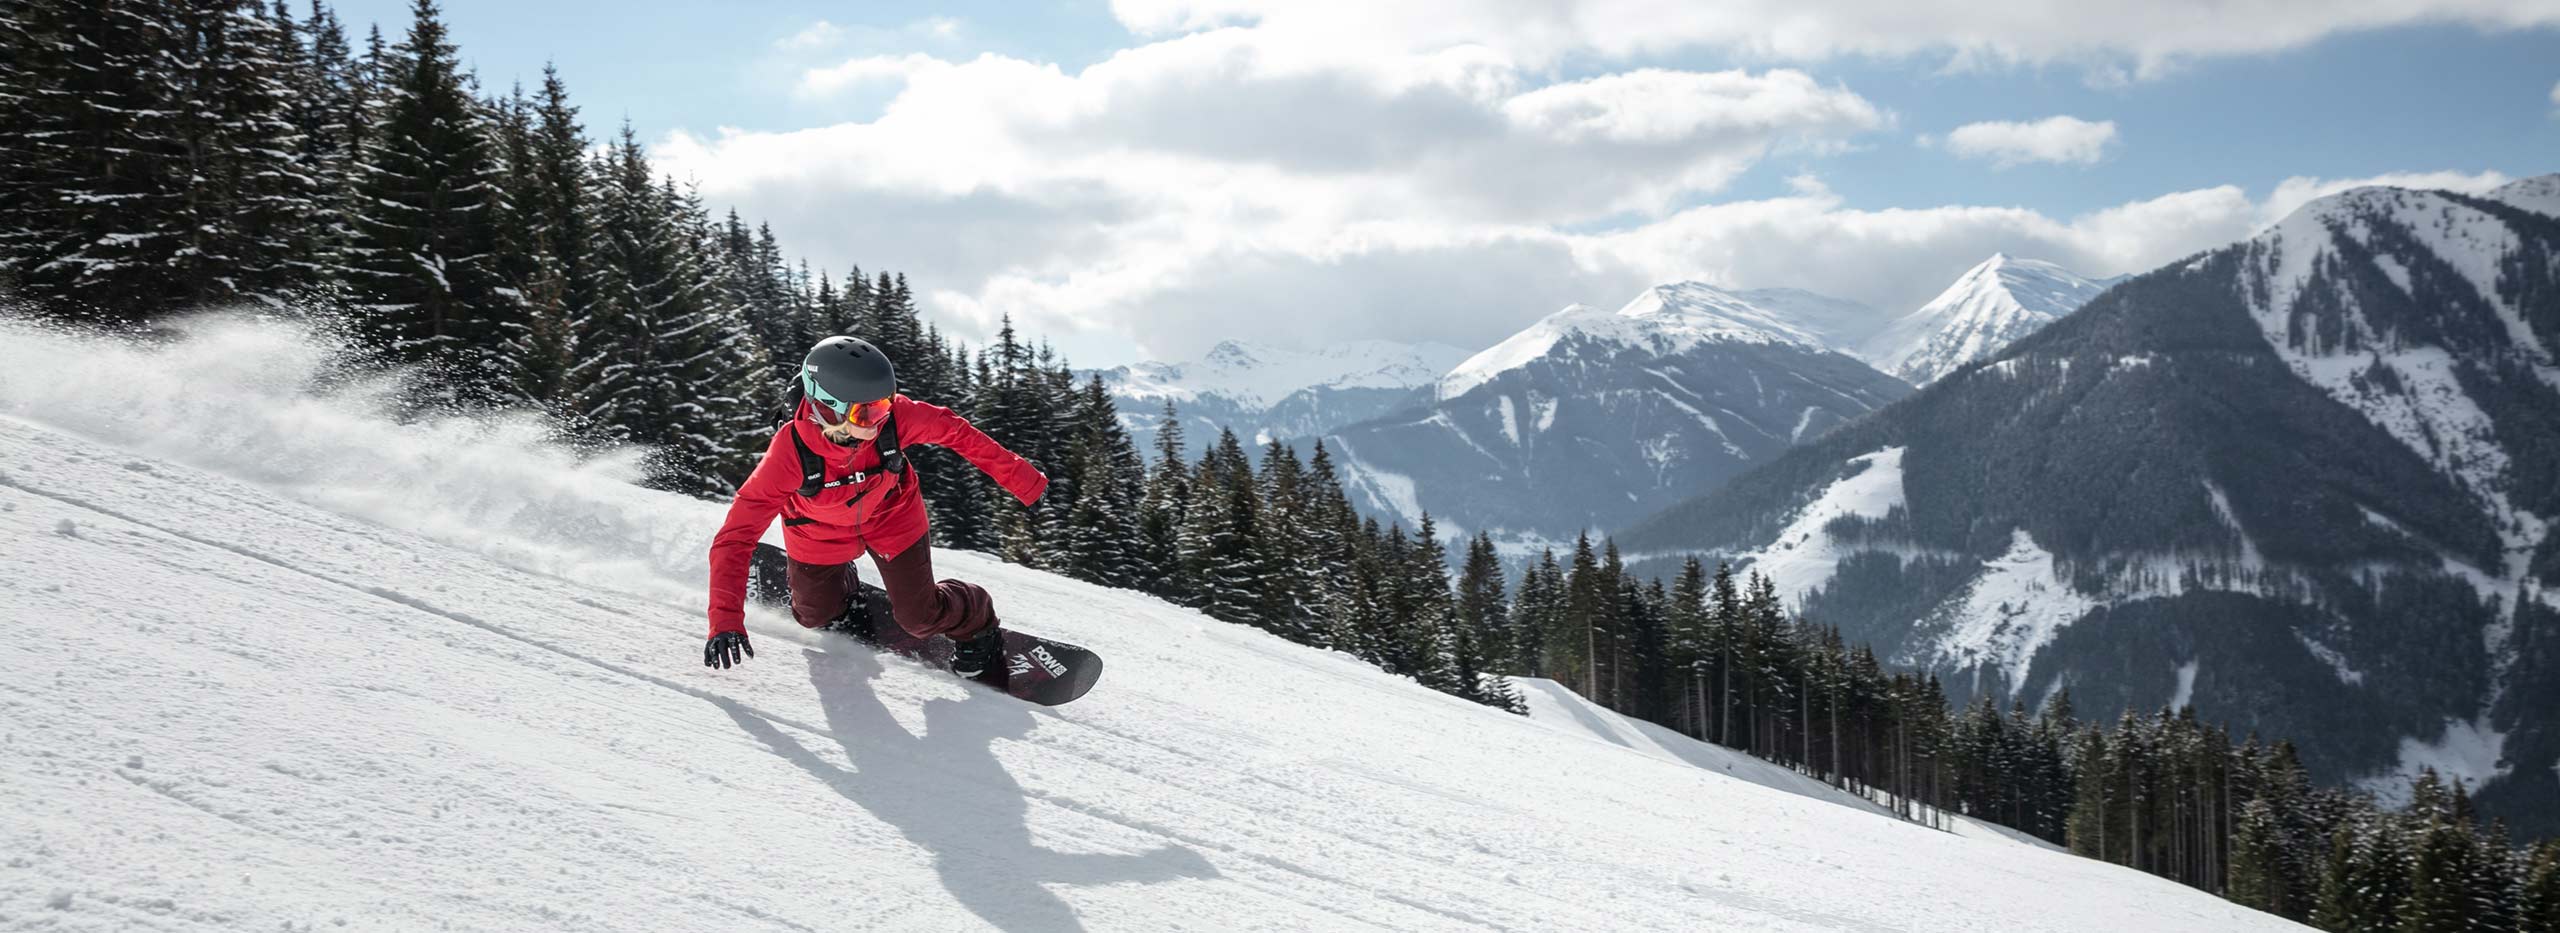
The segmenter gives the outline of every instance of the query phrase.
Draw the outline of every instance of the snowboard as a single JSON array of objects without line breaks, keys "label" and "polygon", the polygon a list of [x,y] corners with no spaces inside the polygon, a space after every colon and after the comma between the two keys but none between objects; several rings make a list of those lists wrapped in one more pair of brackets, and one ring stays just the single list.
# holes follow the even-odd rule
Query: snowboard
[{"label": "snowboard", "polygon": [[[1059,706],[1080,698],[1093,688],[1103,669],[1102,658],[1086,648],[1009,629],[1002,629],[999,665],[976,679],[1025,701],[1045,706]],[[916,638],[895,625],[887,592],[866,581],[859,583],[854,598],[857,609],[846,622],[856,627],[847,633],[878,648],[933,665],[948,667],[956,646],[943,636]],[[787,612],[790,606],[787,579],[787,557],[781,548],[758,543],[750,573],[749,595],[757,602]]]}]

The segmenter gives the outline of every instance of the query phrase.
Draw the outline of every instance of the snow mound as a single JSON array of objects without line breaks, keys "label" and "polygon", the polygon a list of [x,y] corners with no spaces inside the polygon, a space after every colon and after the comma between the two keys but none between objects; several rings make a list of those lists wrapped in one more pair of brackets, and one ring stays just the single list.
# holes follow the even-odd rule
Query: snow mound
[{"label": "snow mound", "polygon": [[1136,595],[947,551],[939,570],[993,589],[1009,623],[1090,646],[1111,660],[1111,674],[1080,704],[1039,710],[751,610],[759,658],[725,673],[701,667],[703,548],[722,506],[634,488],[511,421],[396,424],[378,414],[376,388],[323,389],[326,357],[286,327],[201,321],[175,340],[141,348],[0,325],[0,616],[59,649],[0,655],[0,915],[59,929],[1093,929],[2290,929],[2281,921],[2139,872],[2009,843],[1942,833],[1672,761],[1596,748],[1589,738],[1443,696],[1357,663]]}]

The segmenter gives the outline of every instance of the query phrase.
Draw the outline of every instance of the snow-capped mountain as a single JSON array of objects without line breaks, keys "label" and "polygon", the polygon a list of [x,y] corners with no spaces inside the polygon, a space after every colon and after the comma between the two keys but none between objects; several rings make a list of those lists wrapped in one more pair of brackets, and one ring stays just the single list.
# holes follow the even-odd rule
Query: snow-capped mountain
[{"label": "snow-capped mountain", "polygon": [[1955,283],[1921,308],[1891,322],[1856,344],[1858,355],[1883,370],[1915,385],[1925,385],[1968,363],[1991,357],[2010,344],[2080,307],[2119,279],[2091,280],[2051,263],[1996,254],[1962,275]]},{"label": "snow-capped mountain", "polygon": [[1438,381],[1433,402],[1324,436],[1357,504],[1374,514],[1412,524],[1426,512],[1454,533],[1491,532],[1515,552],[1545,542],[1568,541],[1583,529],[1617,526],[1713,486],[1748,465],[1907,394],[1908,386],[1826,346],[1814,330],[1735,292],[1691,281],[1650,288],[1615,312],[1571,305],[1454,367]]},{"label": "snow-capped mountain", "polygon": [[2155,930],[2283,931],[2299,927],[2175,882],[1957,824],[1951,833],[1902,822],[1813,778],[1625,719],[1532,681],[1532,718],[1465,703],[1352,660],[1144,597],[954,551],[936,555],[940,571],[987,585],[1012,624],[1093,646],[1112,666],[1095,692],[1072,706],[1039,710],[753,607],[747,622],[760,655],[731,671],[702,667],[702,549],[723,505],[624,483],[616,467],[548,444],[538,422],[463,418],[401,426],[358,393],[307,392],[323,353],[276,326],[195,319],[162,344],[118,345],[0,321],[0,618],[48,649],[1,652],[0,911],[11,928],[87,930],[1016,930]]},{"label": "snow-capped mountain", "polygon": [[2204,716],[2300,741],[2304,759],[2326,780],[2358,779],[2431,765],[2480,789],[2481,804],[2534,834],[2560,829],[2560,534],[2560,259],[2559,176],[2541,176],[2480,196],[2369,187],[2314,201],[2255,237],[2122,282],[2063,320],[1869,418],[1785,454],[1620,536],[1623,547],[1656,561],[1704,550],[1771,572],[1806,612],[1907,662],[1943,671],[1952,689],[2036,702],[2067,686],[2082,715],[2192,702]]},{"label": "snow-capped mountain", "polygon": [[1122,421],[1143,450],[1152,444],[1165,402],[1174,402],[1185,423],[1186,445],[1195,457],[1223,426],[1235,429],[1249,444],[1258,438],[1314,436],[1428,398],[1424,390],[1466,353],[1437,343],[1407,344],[1366,339],[1305,351],[1234,341],[1219,342],[1200,360],[1181,363],[1146,362],[1097,371],[1119,406]]}]

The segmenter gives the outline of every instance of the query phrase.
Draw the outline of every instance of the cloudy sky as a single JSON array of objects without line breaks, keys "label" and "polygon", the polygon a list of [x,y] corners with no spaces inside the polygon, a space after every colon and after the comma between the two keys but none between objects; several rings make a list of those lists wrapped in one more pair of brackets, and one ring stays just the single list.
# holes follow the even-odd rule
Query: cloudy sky
[{"label": "cloudy sky", "polygon": [[[487,86],[534,80],[555,59],[599,138],[628,118],[664,168],[775,229],[789,251],[823,267],[904,270],[944,329],[979,338],[1005,313],[1085,365],[1193,357],[1220,338],[1305,346],[1352,338],[1435,340],[1473,350],[1569,302],[1616,306],[1650,283],[1695,278],[1736,287],[1796,286],[1907,312],[1992,251],[2052,260],[2093,276],[2139,271],[2242,236],[2315,195],[2372,179],[2468,189],[2560,169],[2560,0],[2165,0],[2137,5],[1997,0],[1482,0],[1118,0],[1114,2],[729,4],[718,13],[678,0],[602,3],[447,0],[446,19]],[[342,3],[346,19],[404,29],[406,2]]]}]

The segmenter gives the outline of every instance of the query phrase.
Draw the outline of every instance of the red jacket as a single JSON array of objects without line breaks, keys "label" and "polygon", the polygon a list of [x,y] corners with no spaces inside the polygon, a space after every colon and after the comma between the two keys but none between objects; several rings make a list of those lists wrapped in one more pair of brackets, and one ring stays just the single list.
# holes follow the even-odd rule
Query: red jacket
[{"label": "red jacket", "polygon": [[[789,432],[793,432],[825,461],[825,481],[834,482],[857,472],[877,472],[881,460],[873,443],[865,441],[849,449],[826,439],[805,401],[785,428],[777,430],[758,466],[740,488],[710,549],[710,632],[743,631],[743,602],[754,545],[777,516],[785,518],[785,547],[791,558],[805,563],[830,564],[849,562],[869,550],[886,560],[919,543],[930,524],[918,489],[919,473],[876,475],[863,482],[825,489],[811,499],[796,495],[803,479],[798,453]],[[892,416],[902,450],[921,444],[939,445],[963,456],[1027,506],[1046,490],[1048,479],[1027,460],[1005,448],[950,410],[899,395],[893,397]]]}]

